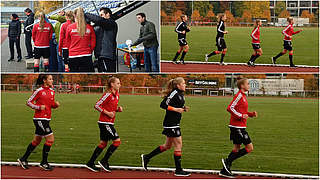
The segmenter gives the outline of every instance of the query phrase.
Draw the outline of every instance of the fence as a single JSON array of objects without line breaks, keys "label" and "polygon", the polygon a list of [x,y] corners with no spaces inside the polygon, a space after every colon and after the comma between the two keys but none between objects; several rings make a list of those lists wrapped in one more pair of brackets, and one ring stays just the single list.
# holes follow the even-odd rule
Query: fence
[{"label": "fence", "polygon": [[[253,27],[254,25],[254,23],[252,22],[237,22],[235,23],[227,23],[228,27]],[[189,25],[196,26],[217,26],[218,22],[208,22],[194,21],[196,22],[189,23]],[[268,27],[272,27],[285,26],[288,24],[283,24],[268,22],[270,23],[263,23],[263,26]],[[308,24],[295,24],[294,26],[312,27],[317,27],[320,25],[317,23],[310,23]],[[177,22],[161,22],[161,26],[176,26],[177,24]]]},{"label": "fence", "polygon": [[[289,97],[300,97],[319,98],[319,90],[287,90],[285,91],[250,92],[247,94],[250,96],[268,96]],[[185,95],[200,96],[231,96],[237,93],[238,89],[226,88],[186,88]],[[54,88],[57,93],[75,93],[73,94],[80,93],[102,93],[106,90],[106,86],[79,86],[78,89],[75,83],[71,85],[54,85]],[[120,87],[120,93],[124,94],[141,95],[160,95],[164,89],[161,87]],[[1,92],[32,92],[37,88],[33,85],[27,84],[1,84]]]}]

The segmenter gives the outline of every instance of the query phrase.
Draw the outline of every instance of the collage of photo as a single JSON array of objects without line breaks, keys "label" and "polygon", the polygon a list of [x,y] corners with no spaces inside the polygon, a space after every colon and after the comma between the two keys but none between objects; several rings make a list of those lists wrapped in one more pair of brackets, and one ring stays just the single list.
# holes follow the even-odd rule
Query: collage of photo
[{"label": "collage of photo", "polygon": [[22,1],[6,0],[1,3],[1,178],[6,179],[172,179],[180,178],[203,179],[319,179],[319,0],[285,0],[235,1],[223,0],[203,1],[197,0],[161,1],[121,0],[45,0]]}]

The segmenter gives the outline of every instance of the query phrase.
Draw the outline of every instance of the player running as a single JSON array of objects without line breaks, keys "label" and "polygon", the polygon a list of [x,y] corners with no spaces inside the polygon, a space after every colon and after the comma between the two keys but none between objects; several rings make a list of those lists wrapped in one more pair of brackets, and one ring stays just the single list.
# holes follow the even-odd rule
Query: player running
[{"label": "player running", "polygon": [[21,167],[25,169],[29,169],[28,162],[27,160],[33,150],[40,144],[42,139],[45,137],[46,141],[43,147],[42,158],[40,165],[44,170],[54,170],[47,161],[49,152],[54,141],[54,136],[51,128],[49,124],[51,120],[51,109],[59,107],[59,102],[55,100],[55,91],[52,89],[53,85],[53,79],[51,75],[40,74],[37,80],[36,85],[41,85],[41,87],[37,89],[27,101],[27,106],[28,106],[35,110],[34,119],[33,117],[33,122],[35,126],[35,135],[31,143],[29,144],[25,153],[21,158],[17,159]]},{"label": "player running", "polygon": [[247,66],[252,66],[256,65],[254,63],[257,58],[262,55],[262,50],[260,44],[260,32],[261,20],[259,19],[258,18],[255,22],[255,27],[252,32],[251,34],[252,42],[252,46],[254,51],[250,59],[247,64],[249,65]]},{"label": "player running", "polygon": [[284,40],[283,38],[284,44],[283,43],[284,48],[283,51],[279,53],[279,54],[274,57],[270,58],[272,59],[272,62],[275,66],[276,62],[277,58],[278,58],[283,55],[287,53],[288,50],[289,52],[290,67],[293,68],[298,67],[294,65],[293,60],[293,53],[292,40],[292,36],[301,32],[303,30],[301,30],[294,32],[293,27],[294,21],[292,17],[288,17],[287,20],[289,24],[282,32],[283,36],[284,34]]},{"label": "player running", "polygon": [[115,116],[116,118],[116,112],[122,112],[123,108],[120,106],[118,106],[119,96],[119,90],[121,86],[119,78],[113,77],[109,79],[107,83],[108,89],[99,100],[95,105],[95,109],[100,112],[100,116],[98,124],[100,131],[100,143],[95,149],[90,159],[86,165],[87,168],[92,171],[97,172],[100,170],[96,167],[94,163],[97,158],[101,153],[106,146],[108,141],[112,139],[112,143],[109,147],[104,157],[98,163],[106,172],[111,172],[108,161],[111,156],[116,150],[119,146],[121,142],[119,137],[114,126]]},{"label": "player running", "polygon": [[227,47],[224,39],[224,35],[229,33],[227,32],[229,31],[225,31],[225,22],[227,18],[226,14],[222,13],[220,14],[218,14],[219,22],[217,26],[216,47],[217,45],[218,50],[216,51],[211,52],[213,53],[207,54],[205,56],[205,61],[208,62],[208,58],[214,55],[222,53],[221,54],[221,56],[220,65],[224,65],[224,57],[227,51]]},{"label": "player running", "polygon": [[188,24],[186,23],[188,18],[187,15],[182,15],[181,17],[181,21],[177,26],[175,29],[175,32],[178,33],[178,40],[180,48],[179,49],[176,53],[175,58],[174,56],[173,63],[175,64],[179,64],[179,62],[177,62],[177,58],[178,58],[181,52],[182,52],[181,58],[180,59],[180,63],[183,64],[184,64],[184,58],[189,49],[189,46],[186,40],[186,33],[189,32],[190,32],[190,27],[186,25]]},{"label": "player running", "polygon": [[177,176],[190,176],[191,173],[184,171],[181,166],[181,160],[182,140],[180,128],[180,123],[183,112],[188,112],[190,107],[185,106],[184,92],[186,88],[185,80],[181,77],[177,77],[177,78],[170,80],[165,91],[166,95],[160,105],[160,107],[166,110],[166,114],[163,123],[163,127],[164,129],[162,133],[166,136],[166,142],[162,145],[158,146],[158,147],[148,154],[141,154],[143,168],[147,171],[147,166],[150,160],[155,156],[167,150],[171,149],[172,145],[174,146],[174,157],[175,165],[176,169],[174,175]]},{"label": "player running", "polygon": [[[249,136],[246,130],[247,122],[247,117],[257,117],[257,111],[252,112],[248,112],[248,104],[247,99],[245,94],[249,89],[250,87],[247,79],[244,78],[237,81],[237,85],[239,89],[239,91],[235,96],[229,105],[227,110],[231,115],[229,126],[230,130],[230,138],[233,142],[234,146],[232,150],[226,159],[222,159],[223,167],[219,174],[220,176],[229,177],[233,177],[231,170],[232,162],[237,159],[249,153],[253,150],[253,145]],[[242,143],[245,145],[245,148],[240,149]]]}]

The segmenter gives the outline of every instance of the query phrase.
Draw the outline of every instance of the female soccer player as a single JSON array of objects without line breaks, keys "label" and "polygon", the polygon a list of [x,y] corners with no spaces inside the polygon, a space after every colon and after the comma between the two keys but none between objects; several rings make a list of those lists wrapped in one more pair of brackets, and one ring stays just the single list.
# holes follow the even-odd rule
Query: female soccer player
[{"label": "female soccer player", "polygon": [[182,55],[181,56],[180,61],[183,65],[184,63],[184,58],[189,49],[189,46],[186,40],[186,33],[189,32],[190,32],[190,27],[187,26],[187,22],[186,24],[188,18],[187,15],[182,15],[181,17],[181,21],[177,26],[175,29],[175,32],[178,33],[178,37],[179,47],[180,45],[179,49],[176,54],[173,60],[173,63],[178,64],[177,59],[182,51],[183,51]]},{"label": "female soccer player", "polygon": [[254,66],[254,63],[257,58],[262,55],[262,50],[260,44],[260,32],[261,20],[259,19],[258,18],[255,22],[255,27],[252,32],[251,34],[252,40],[252,46],[254,51],[250,59],[247,64],[249,65],[247,66]]},{"label": "female soccer player", "polygon": [[296,67],[293,62],[293,54],[292,41],[292,36],[301,32],[303,30],[301,30],[294,32],[293,27],[294,21],[292,17],[288,17],[287,20],[289,24],[282,32],[283,36],[284,34],[284,40],[283,38],[284,44],[283,43],[284,48],[283,51],[279,53],[279,54],[274,57],[271,58],[273,64],[276,64],[276,60],[281,56],[287,53],[288,50],[289,52],[290,67],[294,68]]},{"label": "female soccer player", "polygon": [[33,122],[35,126],[35,135],[31,143],[29,144],[25,153],[21,158],[17,159],[22,168],[29,169],[27,160],[31,153],[41,142],[42,138],[47,139],[43,147],[42,161],[39,166],[45,170],[51,170],[53,169],[49,164],[47,160],[50,149],[54,141],[54,136],[51,128],[49,124],[51,119],[51,109],[59,107],[59,102],[55,100],[55,91],[52,89],[53,85],[53,80],[52,75],[40,74],[37,80],[36,84],[42,86],[37,89],[27,101],[28,106],[35,110],[34,119],[33,117]]},{"label": "female soccer player", "polygon": [[106,172],[111,172],[108,161],[111,156],[119,146],[121,142],[119,137],[114,126],[116,112],[122,112],[123,108],[120,106],[118,106],[119,96],[119,90],[121,86],[119,78],[113,77],[108,80],[107,85],[108,89],[103,95],[100,99],[95,105],[95,109],[100,112],[100,117],[98,123],[100,130],[100,144],[96,148],[93,153],[90,159],[86,165],[87,168],[92,171],[97,172],[100,170],[96,167],[94,163],[97,158],[101,153],[106,146],[108,141],[112,139],[112,143],[109,147],[104,157],[98,163]]},{"label": "female soccer player", "polygon": [[63,59],[65,66],[65,71],[68,72],[69,72],[69,65],[68,67],[69,62],[69,58],[68,47],[67,43],[68,43],[65,38],[66,36],[66,30],[68,26],[74,23],[74,15],[72,11],[67,11],[66,14],[66,19],[67,21],[61,25],[60,35],[59,38],[59,48],[58,46],[59,55],[63,57]]},{"label": "female soccer player", "polygon": [[67,27],[66,34],[66,42],[68,42],[69,58],[69,64],[70,72],[94,72],[93,64],[92,59],[92,53],[95,47],[96,43],[96,38],[94,30],[92,26],[86,23],[85,19],[84,14],[83,8],[79,7],[74,12],[75,18],[75,22]]},{"label": "female soccer player", "polygon": [[42,11],[39,15],[39,18],[40,22],[35,25],[34,26],[32,30],[32,36],[34,43],[34,72],[39,72],[39,70],[40,58],[43,57],[43,62],[45,70],[45,72],[49,72],[49,67],[50,47],[50,42],[52,38],[53,30],[53,29],[52,25],[45,20],[45,15]]},{"label": "female soccer player", "polygon": [[[252,112],[248,112],[248,104],[247,99],[245,94],[250,88],[248,80],[244,78],[237,81],[237,85],[239,89],[239,91],[235,96],[229,105],[227,110],[231,115],[229,126],[230,130],[230,138],[233,142],[234,146],[228,157],[226,159],[222,159],[223,168],[218,175],[228,177],[233,177],[231,170],[231,166],[233,161],[249,153],[253,150],[253,145],[249,136],[246,130],[247,122],[247,117],[257,117],[257,111]],[[240,149],[241,144],[245,144],[245,148]]]},{"label": "female soccer player", "polygon": [[217,26],[216,47],[217,45],[218,51],[213,51],[212,53],[208,54],[205,55],[205,61],[208,62],[208,58],[214,55],[222,53],[221,54],[221,56],[220,65],[224,65],[224,57],[227,51],[227,47],[224,38],[224,34],[228,34],[228,31],[225,31],[225,21],[227,18],[226,14],[222,13],[220,14],[218,14],[219,22]]},{"label": "female soccer player", "polygon": [[185,106],[184,94],[183,94],[186,89],[186,85],[184,79],[178,76],[177,78],[170,80],[165,91],[166,95],[160,105],[160,107],[166,110],[165,120],[164,118],[163,125],[164,129],[162,133],[166,136],[166,142],[158,147],[148,154],[141,154],[142,161],[142,165],[145,170],[147,170],[147,165],[151,158],[165,151],[170,149],[173,144],[174,148],[174,158],[176,170],[174,176],[190,176],[190,173],[183,170],[181,166],[181,160],[182,140],[180,128],[180,124],[182,113],[189,111],[189,107]]}]

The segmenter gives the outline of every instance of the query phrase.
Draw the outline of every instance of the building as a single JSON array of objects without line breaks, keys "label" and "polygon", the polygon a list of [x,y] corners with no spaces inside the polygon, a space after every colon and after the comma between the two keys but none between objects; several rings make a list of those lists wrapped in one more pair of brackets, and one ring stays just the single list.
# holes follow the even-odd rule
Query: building
[{"label": "building", "polygon": [[1,24],[6,24],[11,21],[11,16],[13,13],[17,14],[20,18],[20,20],[25,20],[27,17],[24,12],[25,9],[28,8],[33,9],[33,6],[34,2],[32,1],[2,1],[1,4]]}]

